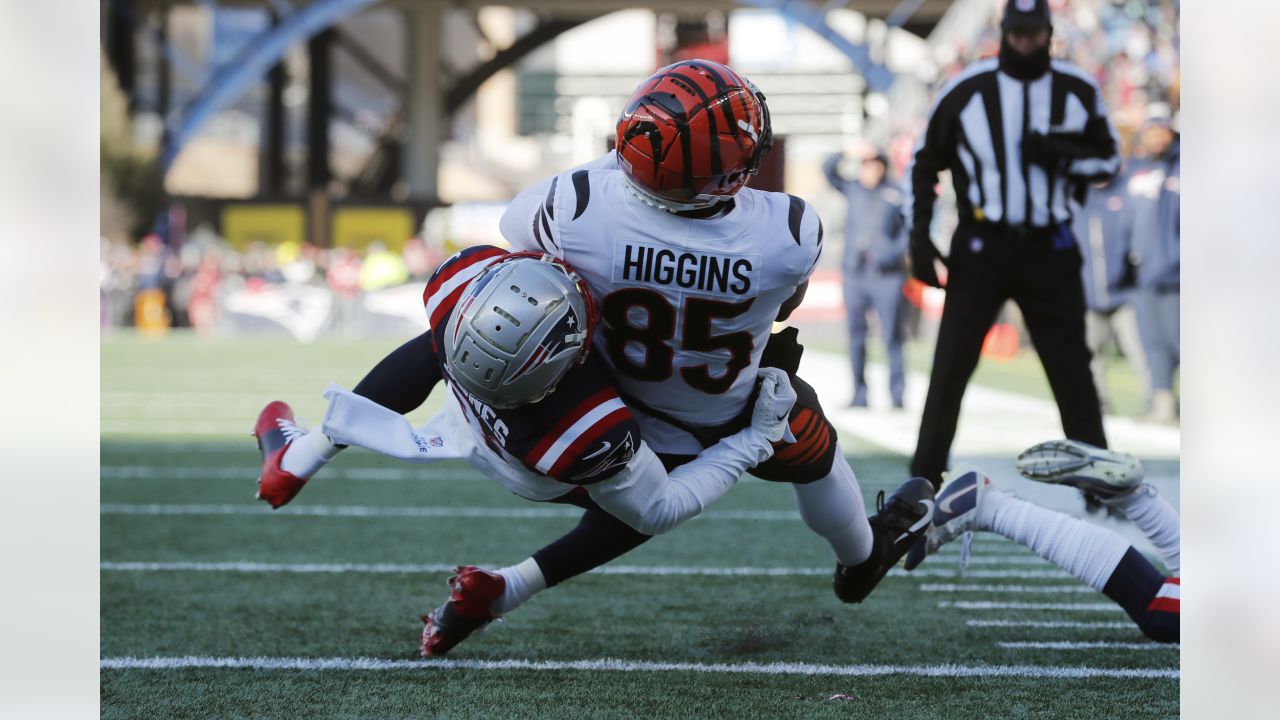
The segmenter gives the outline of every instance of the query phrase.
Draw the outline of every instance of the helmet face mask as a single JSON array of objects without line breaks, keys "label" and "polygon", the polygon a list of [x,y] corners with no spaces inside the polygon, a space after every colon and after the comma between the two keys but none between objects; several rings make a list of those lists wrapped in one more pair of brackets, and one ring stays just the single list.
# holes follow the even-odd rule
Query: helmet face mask
[{"label": "helmet face mask", "polygon": [[698,209],[731,199],[758,170],[773,141],[765,97],[753,84],[724,65],[704,60],[689,60],[661,68],[635,90],[618,121],[616,144],[619,165],[639,197],[647,203],[671,211]]},{"label": "helmet face mask", "polygon": [[450,381],[493,408],[509,408],[537,402],[551,393],[570,368],[586,359],[596,318],[594,302],[578,275],[564,263],[537,253],[511,253],[489,267],[467,285],[444,329],[445,364]]}]

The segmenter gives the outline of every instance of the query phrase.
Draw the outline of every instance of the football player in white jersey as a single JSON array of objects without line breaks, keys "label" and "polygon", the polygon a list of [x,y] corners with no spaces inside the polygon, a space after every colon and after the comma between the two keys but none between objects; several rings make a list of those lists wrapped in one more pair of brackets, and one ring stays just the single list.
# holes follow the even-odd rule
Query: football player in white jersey
[{"label": "football player in white jersey", "polygon": [[764,94],[733,70],[711,61],[690,59],[661,69],[636,88],[617,124],[616,152],[537,184],[515,198],[500,223],[503,234],[515,249],[546,252],[571,262],[600,300],[603,323],[595,344],[616,373],[622,395],[635,412],[646,439],[671,468],[743,425],[761,365],[787,369],[799,397],[789,422],[796,439],[751,472],[762,479],[793,483],[801,516],[808,526],[830,543],[837,557],[834,591],[844,602],[860,602],[924,530],[934,495],[928,483],[913,479],[897,490],[869,523],[860,489],[812,388],[794,375],[801,351],[793,328],[771,337],[772,323],[785,320],[800,302],[822,249],[823,228],[815,212],[799,197],[745,187],[773,143]]},{"label": "football player in white jersey", "polygon": [[[451,598],[424,619],[422,650],[425,655],[442,655],[475,630],[545,589],[609,560],[692,517],[725,493],[746,469],[770,457],[787,432],[787,417],[795,397],[784,372],[774,369],[766,380],[748,426],[708,448],[694,461],[668,473],[645,442],[630,410],[619,400],[613,378],[591,342],[597,316],[592,298],[572,269],[544,254],[512,253],[482,245],[464,250],[441,265],[429,281],[423,298],[433,329],[401,347],[381,362],[351,393],[333,386],[326,391],[330,404],[322,427],[308,432],[298,427],[287,404],[277,401],[264,407],[254,431],[264,456],[258,496],[276,508],[286,503],[345,445],[357,445],[416,463],[460,457],[514,493],[531,500],[573,504],[586,510],[581,521],[564,542],[552,543],[518,565],[494,571],[465,566],[450,580]],[[401,414],[419,406],[440,380],[447,380],[451,393],[441,414],[416,431]],[[576,562],[564,559],[564,545],[590,547],[590,555]]]}]

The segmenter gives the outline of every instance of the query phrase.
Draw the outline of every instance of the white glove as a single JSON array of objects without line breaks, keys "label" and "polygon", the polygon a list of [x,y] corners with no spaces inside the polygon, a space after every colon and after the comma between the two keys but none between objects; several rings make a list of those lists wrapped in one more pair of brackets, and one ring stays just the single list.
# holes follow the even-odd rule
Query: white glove
[{"label": "white glove", "polygon": [[758,397],[755,403],[752,415],[751,427],[773,442],[784,440],[791,442],[795,441],[788,424],[788,416],[797,398],[786,373],[778,368],[763,367],[758,370],[762,380]]}]

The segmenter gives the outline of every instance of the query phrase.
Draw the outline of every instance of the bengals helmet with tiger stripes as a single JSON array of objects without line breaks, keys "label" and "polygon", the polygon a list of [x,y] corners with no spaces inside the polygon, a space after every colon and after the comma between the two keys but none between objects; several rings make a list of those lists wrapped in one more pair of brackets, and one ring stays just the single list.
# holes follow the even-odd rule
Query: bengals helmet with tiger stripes
[{"label": "bengals helmet with tiger stripes", "polygon": [[626,104],[617,124],[616,149],[619,166],[645,202],[670,211],[699,209],[727,200],[744,186],[751,175],[757,172],[773,141],[765,96],[747,79],[722,64],[694,58],[661,68],[640,85]]}]

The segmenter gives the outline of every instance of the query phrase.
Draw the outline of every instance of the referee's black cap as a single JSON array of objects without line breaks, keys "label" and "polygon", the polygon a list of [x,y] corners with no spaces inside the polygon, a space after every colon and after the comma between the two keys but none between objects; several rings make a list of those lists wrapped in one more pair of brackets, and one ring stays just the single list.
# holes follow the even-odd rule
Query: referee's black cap
[{"label": "referee's black cap", "polygon": [[1050,12],[1048,5],[1048,0],[1007,0],[1002,23],[1002,29],[1006,31],[1015,30],[1028,30],[1049,29],[1051,25]]}]

